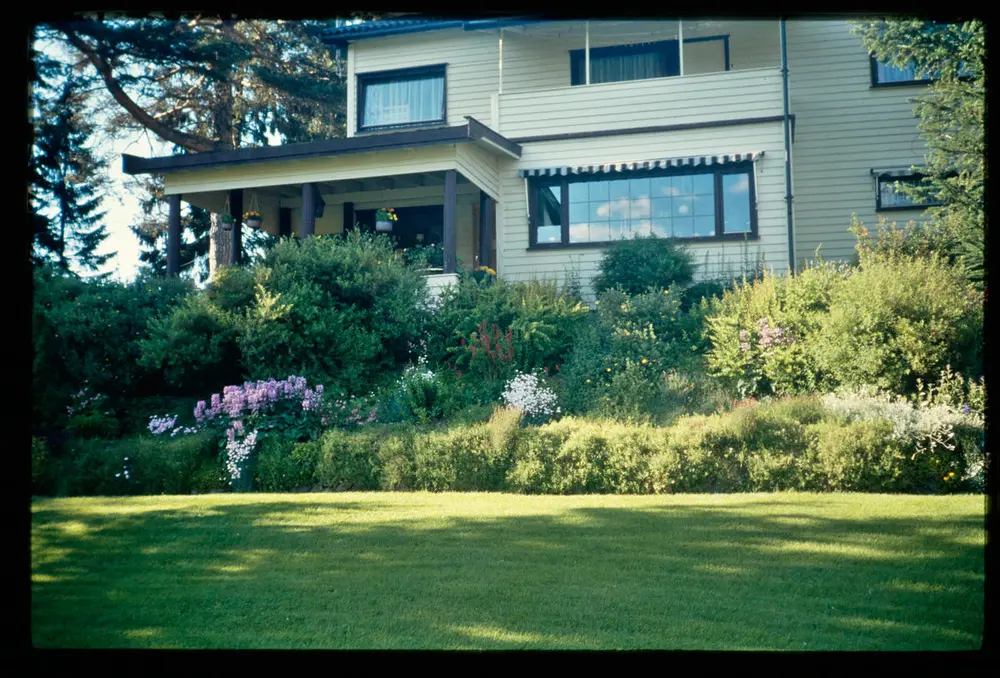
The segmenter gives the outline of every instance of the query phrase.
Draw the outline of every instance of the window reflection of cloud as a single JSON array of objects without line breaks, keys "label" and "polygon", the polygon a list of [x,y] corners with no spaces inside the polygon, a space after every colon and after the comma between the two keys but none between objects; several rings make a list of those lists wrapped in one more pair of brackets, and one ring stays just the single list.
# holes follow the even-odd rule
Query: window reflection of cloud
[{"label": "window reflection of cloud", "polygon": [[744,174],[739,176],[738,180],[736,182],[729,185],[729,192],[738,193],[747,192],[749,188],[749,184],[748,175]]}]

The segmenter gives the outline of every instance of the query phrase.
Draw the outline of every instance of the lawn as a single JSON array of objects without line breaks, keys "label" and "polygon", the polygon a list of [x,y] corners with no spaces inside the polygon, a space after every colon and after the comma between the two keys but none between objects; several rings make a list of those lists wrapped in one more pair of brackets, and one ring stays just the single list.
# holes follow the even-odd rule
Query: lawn
[{"label": "lawn", "polygon": [[32,510],[32,630],[35,647],[164,648],[381,648],[811,650],[977,650],[982,642],[984,606],[984,497],[838,494],[623,496],[527,496],[468,493],[327,493],[280,495],[213,495],[110,498],[35,499]]}]

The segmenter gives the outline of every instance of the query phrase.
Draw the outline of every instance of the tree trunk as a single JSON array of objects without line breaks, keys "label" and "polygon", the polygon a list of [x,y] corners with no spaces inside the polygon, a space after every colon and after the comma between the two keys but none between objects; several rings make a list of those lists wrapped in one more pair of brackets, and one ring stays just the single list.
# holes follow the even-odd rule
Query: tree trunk
[{"label": "tree trunk", "polygon": [[232,241],[231,232],[222,229],[222,214],[212,214],[212,225],[210,229],[209,258],[209,279],[214,280],[216,272],[229,265],[231,261],[231,255]]}]

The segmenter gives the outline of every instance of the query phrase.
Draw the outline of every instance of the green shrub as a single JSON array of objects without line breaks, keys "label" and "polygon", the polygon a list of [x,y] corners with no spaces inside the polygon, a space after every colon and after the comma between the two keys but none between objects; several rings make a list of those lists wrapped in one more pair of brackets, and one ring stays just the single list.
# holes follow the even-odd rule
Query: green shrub
[{"label": "green shrub", "polygon": [[892,423],[882,420],[870,420],[856,421],[845,424],[827,420],[807,426],[807,434],[810,439],[810,461],[825,490],[879,492],[907,489],[905,479],[901,478],[906,457],[902,445],[892,439]]},{"label": "green shrub", "polygon": [[412,490],[417,487],[416,468],[414,457],[414,445],[413,436],[407,433],[400,433],[382,438],[377,454],[381,467],[381,489],[389,491],[397,491]]},{"label": "green shrub", "polygon": [[320,441],[321,452],[314,476],[321,486],[337,490],[376,490],[380,488],[381,472],[377,451],[381,443],[381,436],[378,432],[362,431],[350,432],[335,429],[325,432]]},{"label": "green shrub", "polygon": [[651,288],[658,289],[677,287],[681,289],[691,284],[695,268],[692,256],[684,246],[671,238],[648,237],[617,241],[606,248],[600,261],[599,270],[593,281],[594,290],[598,294],[615,287],[629,294],[639,294],[647,291]]},{"label": "green shrub", "polygon": [[165,314],[191,290],[191,283],[179,279],[142,276],[127,284],[111,281],[91,281],[61,274],[48,266],[34,270],[33,327],[33,428],[37,432],[64,428],[67,422],[66,407],[71,405],[72,395],[84,388],[108,398],[108,407],[120,415],[128,410],[131,399],[163,391],[162,377],[140,365],[141,342],[145,336],[148,320]]},{"label": "green shrub", "polygon": [[[470,275],[463,275],[459,283],[446,289],[432,319],[425,345],[430,363],[437,365],[448,364],[473,380],[483,380],[502,389],[502,382],[516,370],[527,372],[537,369],[555,370],[564,360],[572,345],[575,330],[587,315],[587,310],[577,297],[550,281],[509,282],[489,279],[478,281]],[[493,401],[500,394],[498,389],[492,396]],[[496,352],[497,338],[502,351]],[[487,334],[490,344],[486,346]]]},{"label": "green shrub", "polygon": [[822,317],[815,347],[817,362],[835,384],[852,387],[869,384],[896,393],[912,393],[918,379],[934,380],[947,363],[966,373],[980,374],[982,369],[983,323],[983,296],[966,283],[960,271],[933,257],[921,258],[874,258],[863,261],[861,268],[831,291],[829,313]]},{"label": "green shrub", "polygon": [[191,491],[199,494],[226,491],[230,489],[225,469],[219,464],[218,460],[210,459],[203,459],[192,475],[191,480]]},{"label": "green shrub", "polygon": [[318,443],[310,442],[299,443],[289,439],[277,436],[268,436],[263,438],[259,445],[255,469],[255,487],[264,492],[290,492],[301,486],[312,485],[317,466],[319,461],[321,448]]},{"label": "green shrub", "polygon": [[332,390],[336,385],[351,394],[368,393],[412,358],[411,345],[420,339],[426,318],[426,280],[421,274],[399,261],[388,238],[351,232],[345,238],[320,236],[303,240],[285,239],[269,251],[263,263],[255,268],[256,294],[238,341],[251,379],[293,374],[301,375]]},{"label": "green shrub", "polygon": [[113,441],[103,440],[74,440],[69,447],[69,454],[72,464],[72,478],[63,479],[67,493],[75,495],[119,495],[188,494],[194,487],[195,475],[205,462],[214,461],[217,456],[218,445],[216,437],[208,432],[174,437],[137,436]]}]

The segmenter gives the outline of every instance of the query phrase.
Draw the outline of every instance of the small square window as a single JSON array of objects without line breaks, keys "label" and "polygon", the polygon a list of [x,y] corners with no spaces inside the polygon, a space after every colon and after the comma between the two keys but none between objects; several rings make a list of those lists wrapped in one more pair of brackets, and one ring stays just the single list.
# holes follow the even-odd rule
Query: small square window
[{"label": "small square window", "polygon": [[876,211],[883,211],[913,209],[917,210],[942,204],[941,202],[931,199],[923,200],[914,200],[899,188],[903,185],[919,185],[923,179],[922,175],[900,170],[876,174]]}]

